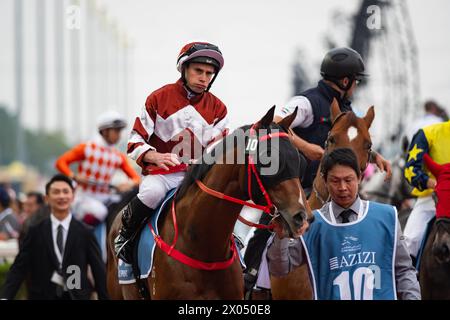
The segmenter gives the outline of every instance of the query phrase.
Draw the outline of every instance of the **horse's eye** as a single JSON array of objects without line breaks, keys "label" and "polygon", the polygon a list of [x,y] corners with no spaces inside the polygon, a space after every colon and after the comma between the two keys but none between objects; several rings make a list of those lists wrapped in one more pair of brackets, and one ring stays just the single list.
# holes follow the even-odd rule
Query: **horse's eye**
[{"label": "horse's eye", "polygon": [[372,148],[372,143],[371,142],[367,142],[366,145],[366,149],[369,150]]},{"label": "horse's eye", "polygon": [[334,137],[332,136],[331,135],[328,139],[328,142],[333,144],[337,142],[336,141]]}]

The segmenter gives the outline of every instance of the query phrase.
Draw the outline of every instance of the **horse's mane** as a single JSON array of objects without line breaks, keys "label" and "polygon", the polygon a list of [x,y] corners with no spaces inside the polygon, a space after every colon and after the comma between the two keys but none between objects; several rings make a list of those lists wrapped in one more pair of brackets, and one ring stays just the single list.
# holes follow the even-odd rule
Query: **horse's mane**
[{"label": "horse's mane", "polygon": [[222,139],[209,153],[204,152],[198,163],[190,165],[181,184],[177,193],[177,197],[180,198],[184,195],[192,184],[197,180],[203,179],[213,166],[216,163],[208,163],[205,159],[207,154],[209,159],[216,159],[217,155],[225,154],[227,152],[226,148],[228,140],[233,140],[240,134],[247,131],[250,127],[250,125],[240,127],[231,134]]}]

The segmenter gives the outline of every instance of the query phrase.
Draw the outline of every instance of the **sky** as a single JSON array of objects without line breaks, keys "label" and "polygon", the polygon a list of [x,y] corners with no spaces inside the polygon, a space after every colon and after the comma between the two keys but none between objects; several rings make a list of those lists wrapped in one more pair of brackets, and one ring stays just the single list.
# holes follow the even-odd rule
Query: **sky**
[{"label": "sky", "polygon": [[[120,29],[125,30],[133,44],[131,92],[126,108],[126,116],[130,122],[139,114],[147,96],[153,91],[166,84],[175,82],[179,76],[176,70],[176,59],[181,47],[190,40],[207,40],[219,46],[225,58],[225,66],[211,89],[228,107],[232,128],[256,121],[273,105],[281,106],[292,96],[292,73],[291,66],[296,57],[296,50],[301,47],[310,79],[318,79],[320,62],[326,51],[324,40],[326,33],[333,33],[342,26],[331,26],[330,20],[336,10],[348,14],[354,13],[360,1],[350,0],[327,0],[305,1],[279,0],[275,1],[247,0],[193,0],[189,1],[175,0],[156,1],[140,0],[98,0],[97,4],[106,8],[109,16],[117,20]],[[450,0],[406,0],[411,18],[414,36],[418,47],[420,95],[419,102],[432,97],[450,112],[450,76],[448,58],[450,50],[450,38],[447,33],[450,28]],[[0,0],[0,29],[12,31],[0,33],[1,48],[0,53],[0,101],[14,110],[13,27],[13,0]],[[25,0],[25,102],[24,122],[31,128],[36,127],[36,111],[34,107],[36,99],[36,60],[33,51],[36,44],[33,31],[35,23],[32,9],[37,0]],[[54,88],[55,80],[51,75],[53,68],[49,66],[48,102],[50,110],[55,110]],[[60,119],[56,119],[55,112],[50,112],[48,121],[50,126],[55,126]],[[83,136],[89,135],[90,129],[83,125]],[[49,49],[47,60],[51,64],[53,57]],[[95,112],[108,107],[107,102]],[[50,18],[47,27],[52,29],[52,23]],[[84,111],[91,118],[98,116]],[[377,112],[392,112],[381,108]],[[124,106],[116,106],[121,110],[125,110]],[[48,4],[55,0],[44,0]]]}]

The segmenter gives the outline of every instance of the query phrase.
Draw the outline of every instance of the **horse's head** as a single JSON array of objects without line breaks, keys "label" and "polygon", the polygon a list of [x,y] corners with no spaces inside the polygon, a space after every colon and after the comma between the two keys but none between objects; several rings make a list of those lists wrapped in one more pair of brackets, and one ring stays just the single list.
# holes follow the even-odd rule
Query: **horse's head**
[{"label": "horse's head", "polygon": [[424,156],[424,161],[429,170],[436,178],[436,182],[435,193],[437,198],[436,209],[436,229],[437,227],[435,238],[432,247],[432,251],[437,260],[441,263],[450,263],[450,163],[442,165],[438,164],[426,153]]},{"label": "horse's head", "polygon": [[374,118],[374,108],[372,105],[368,110],[366,114],[362,119],[358,117],[352,112],[346,112],[342,113],[336,100],[334,99],[331,106],[331,114],[332,126],[326,142],[326,149],[330,151],[336,148],[347,147],[351,148],[356,154],[362,171],[366,168],[370,158],[372,144],[369,132],[370,127]]},{"label": "horse's head", "polygon": [[303,190],[300,183],[300,169],[301,163],[300,154],[291,142],[291,135],[288,130],[289,127],[295,118],[297,111],[283,119],[279,124],[273,123],[275,105],[269,111],[261,120],[254,125],[250,131],[250,135],[246,144],[246,152],[252,152],[252,146],[255,146],[251,159],[254,159],[256,169],[261,180],[259,183],[256,175],[246,174],[247,187],[251,185],[251,189],[250,193],[252,198],[257,201],[264,201],[264,196],[258,186],[260,183],[266,188],[270,199],[273,203],[277,216],[276,220],[281,225],[290,237],[299,237],[297,230],[308,225],[304,223],[308,219],[312,220],[312,215]]}]

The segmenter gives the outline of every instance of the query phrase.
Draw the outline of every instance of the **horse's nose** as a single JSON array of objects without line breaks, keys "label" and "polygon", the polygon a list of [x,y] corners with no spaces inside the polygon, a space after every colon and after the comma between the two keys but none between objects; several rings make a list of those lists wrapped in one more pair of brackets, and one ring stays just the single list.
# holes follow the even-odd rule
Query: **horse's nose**
[{"label": "horse's nose", "polygon": [[298,211],[293,217],[293,222],[296,229],[300,229],[302,226],[305,219],[306,221],[306,213],[303,211]]},{"label": "horse's nose", "polygon": [[305,211],[300,211],[292,217],[295,225],[295,227],[299,228],[303,226],[304,221],[307,221],[309,225],[310,224],[313,223],[315,219],[315,216],[313,215],[312,214],[309,218]]},{"label": "horse's nose", "polygon": [[434,256],[435,256],[439,263],[446,263],[450,262],[450,249],[448,244],[446,243],[442,244],[433,246],[433,251],[432,249]]}]

